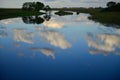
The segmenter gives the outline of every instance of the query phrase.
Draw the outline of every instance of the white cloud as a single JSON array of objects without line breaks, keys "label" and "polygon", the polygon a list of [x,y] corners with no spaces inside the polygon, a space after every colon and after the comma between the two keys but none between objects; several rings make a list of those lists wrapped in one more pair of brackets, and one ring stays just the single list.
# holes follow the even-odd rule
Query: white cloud
[{"label": "white cloud", "polygon": [[14,40],[20,42],[20,41],[23,42],[31,44],[33,44],[33,40],[32,40],[34,36],[34,33],[27,33],[26,30],[22,29],[15,29],[13,30],[14,34]]},{"label": "white cloud", "polygon": [[118,46],[119,48],[120,46],[120,35],[112,34],[104,34],[92,35],[94,34],[88,35],[87,33],[86,37],[88,44],[89,47],[94,47],[92,48],[97,49],[93,52],[92,50],[93,55],[96,51],[105,53],[114,52]]},{"label": "white cloud", "polygon": [[3,24],[9,24],[13,23],[13,20],[9,19],[1,21]]},{"label": "white cloud", "polygon": [[63,49],[65,49],[71,47],[70,43],[68,42],[66,41],[68,40],[65,40],[64,36],[59,33],[54,31],[46,30],[47,31],[39,32],[39,35],[45,38],[51,45],[62,48]]},{"label": "white cloud", "polygon": [[18,22],[22,22],[20,18],[16,18],[14,19],[9,19],[1,20],[0,22],[7,25],[10,24]]},{"label": "white cloud", "polygon": [[41,51],[44,55],[49,56],[50,56],[54,59],[55,59],[54,50],[53,50],[49,48],[44,48],[34,47],[32,48],[28,48],[32,51]]},{"label": "white cloud", "polygon": [[92,56],[93,55],[101,53],[106,56],[109,54],[109,53],[105,51],[99,50],[90,49],[89,52]]},{"label": "white cloud", "polygon": [[57,19],[53,18],[49,21],[47,21],[43,23],[46,27],[51,28],[62,28],[63,27],[65,23],[62,21],[58,21]]},{"label": "white cloud", "polygon": [[52,49],[46,48],[41,48],[40,50],[44,55],[49,56],[50,56],[54,59],[55,59],[54,52]]},{"label": "white cloud", "polygon": [[[42,2],[46,4],[51,6],[52,7],[75,7],[73,6],[82,7],[92,7],[93,5],[93,7],[97,6],[98,7],[99,6],[104,7],[108,1],[112,1],[110,0],[73,0],[75,1],[71,0],[40,0],[40,2]],[[15,7],[19,8],[17,7],[21,8],[23,3],[26,2],[30,2],[39,1],[37,0],[9,0],[11,1],[7,0],[0,0],[0,7],[5,7],[9,8],[7,7],[12,8],[10,7],[17,8]],[[115,2],[119,2],[119,0],[114,0]],[[5,4],[8,3],[9,2],[9,4]]]}]

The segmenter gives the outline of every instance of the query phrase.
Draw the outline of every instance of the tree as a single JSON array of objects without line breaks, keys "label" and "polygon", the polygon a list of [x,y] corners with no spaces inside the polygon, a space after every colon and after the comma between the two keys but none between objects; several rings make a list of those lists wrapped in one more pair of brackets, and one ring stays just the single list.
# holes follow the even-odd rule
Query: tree
[{"label": "tree", "polygon": [[44,7],[44,10],[47,11],[51,9],[49,5],[48,5]]},{"label": "tree", "polygon": [[44,4],[40,2],[36,2],[35,9],[37,11],[42,10],[44,8]]},{"label": "tree", "polygon": [[112,7],[116,5],[116,2],[111,1],[107,3],[107,7]]},{"label": "tree", "polygon": [[117,3],[112,1],[110,3],[109,1],[106,5],[108,6],[102,11],[114,11],[119,12],[120,10],[120,3]]},{"label": "tree", "polygon": [[43,9],[44,8],[44,4],[40,2],[25,2],[22,7],[23,10],[29,10],[38,11]]}]

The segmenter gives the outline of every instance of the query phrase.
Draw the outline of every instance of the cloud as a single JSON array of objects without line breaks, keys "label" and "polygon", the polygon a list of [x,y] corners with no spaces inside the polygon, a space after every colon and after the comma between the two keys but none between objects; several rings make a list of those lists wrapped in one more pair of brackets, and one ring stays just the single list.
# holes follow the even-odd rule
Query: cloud
[{"label": "cloud", "polygon": [[14,23],[12,19],[9,19],[1,21],[3,24],[9,24]]},{"label": "cloud", "polygon": [[1,20],[1,23],[8,25],[8,24],[12,24],[17,22],[21,22],[21,19],[20,18],[16,18],[14,19],[9,19]]},{"label": "cloud", "polygon": [[71,47],[70,43],[66,40],[64,39],[66,38],[62,37],[64,36],[59,33],[55,31],[54,31],[47,30],[43,32],[39,32],[39,35],[43,37],[52,45],[56,47],[60,47],[61,49],[65,49]]},{"label": "cloud", "polygon": [[46,48],[41,48],[40,50],[44,55],[49,56],[50,56],[54,59],[55,59],[54,52],[52,49]]},{"label": "cloud", "polygon": [[8,35],[7,31],[5,27],[0,27],[0,38],[8,36]]},{"label": "cloud", "polygon": [[50,2],[57,1],[55,0],[45,0],[43,1]]},{"label": "cloud", "polygon": [[[88,18],[88,16],[91,16],[88,14],[84,14],[80,13],[79,15],[75,16],[75,20],[73,21],[78,22],[85,22],[87,24],[93,24],[93,21],[90,21]],[[73,19],[73,18],[72,17],[72,19]]]},{"label": "cloud", "polygon": [[89,52],[89,53],[93,55],[102,53],[103,55],[107,56],[109,53],[105,51],[99,50],[90,49]]},{"label": "cloud", "polygon": [[50,56],[54,59],[55,59],[54,50],[49,48],[44,48],[35,47],[31,48],[28,48],[32,51],[41,51],[44,55],[49,56]]},{"label": "cloud", "polygon": [[59,21],[56,19],[52,19],[49,21],[45,21],[47,22],[43,23],[46,27],[51,28],[62,28],[63,27],[65,23],[61,21]]},{"label": "cloud", "polygon": [[[75,1],[71,0],[41,0],[39,1],[51,6],[52,7],[75,7],[73,6],[80,7],[96,7],[94,6],[99,7],[97,6],[105,7],[105,6],[108,1],[112,1],[110,0],[73,0]],[[21,8],[23,3],[26,2],[31,2],[35,1],[35,2],[40,0],[11,0],[12,1],[4,0],[0,0],[0,7],[4,7],[9,8],[7,7],[12,8],[10,7],[15,8]],[[114,0],[115,2],[119,2],[119,0]],[[8,3],[9,2],[9,4],[5,4]]]},{"label": "cloud", "polygon": [[26,30],[22,29],[15,29],[13,30],[14,34],[14,40],[20,42],[20,41],[23,42],[31,44],[33,44],[33,40],[32,40],[34,36],[34,33],[27,33]]},{"label": "cloud", "polygon": [[88,46],[93,48],[96,50],[94,51],[89,51],[93,54],[98,51],[98,52],[102,52],[104,54],[105,52],[105,54],[110,52],[114,52],[118,46],[119,48],[120,46],[120,35],[112,34],[99,34],[95,35],[91,34],[87,34],[86,37],[88,44]]}]

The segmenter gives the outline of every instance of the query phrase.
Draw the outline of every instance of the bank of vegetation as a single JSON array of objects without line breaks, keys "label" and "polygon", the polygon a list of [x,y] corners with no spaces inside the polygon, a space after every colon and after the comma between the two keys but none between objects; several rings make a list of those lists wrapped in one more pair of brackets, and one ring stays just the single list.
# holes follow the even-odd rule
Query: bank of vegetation
[{"label": "bank of vegetation", "polygon": [[38,2],[25,2],[22,7],[23,8],[0,8],[0,20],[3,19],[10,18],[19,17],[26,16],[39,15],[45,14],[46,11],[52,9],[47,5],[42,4],[44,3]]},{"label": "bank of vegetation", "polygon": [[[93,21],[99,22],[103,24],[107,24],[114,25],[115,24],[116,25],[120,25],[120,15],[119,17],[120,13],[120,3],[116,3],[116,2],[111,1],[107,3],[106,6],[108,7],[104,8],[99,7],[97,8],[66,8],[68,7],[62,8],[52,8],[52,10],[63,11],[71,11],[76,12],[76,14],[84,13],[88,13],[92,16],[87,17],[91,20],[95,20]],[[65,13],[61,14],[61,15],[65,15],[63,14]]]}]

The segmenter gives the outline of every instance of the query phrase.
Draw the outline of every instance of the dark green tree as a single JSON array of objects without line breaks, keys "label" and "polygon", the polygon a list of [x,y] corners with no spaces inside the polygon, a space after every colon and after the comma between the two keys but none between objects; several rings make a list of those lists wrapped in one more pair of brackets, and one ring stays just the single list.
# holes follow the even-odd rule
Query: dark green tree
[{"label": "dark green tree", "polygon": [[25,2],[22,7],[23,10],[29,10],[38,11],[43,9],[44,8],[44,4],[40,2]]},{"label": "dark green tree", "polygon": [[116,5],[116,2],[111,1],[107,3],[107,7],[112,7]]},{"label": "dark green tree", "polygon": [[37,11],[42,10],[44,8],[44,4],[40,2],[36,2],[35,9]]},{"label": "dark green tree", "polygon": [[106,4],[107,6],[108,7],[102,10],[104,11],[114,11],[119,12],[120,10],[120,3],[116,3],[116,2],[111,1]]},{"label": "dark green tree", "polygon": [[50,6],[48,5],[47,4],[44,8],[45,11],[47,11],[51,10]]}]

